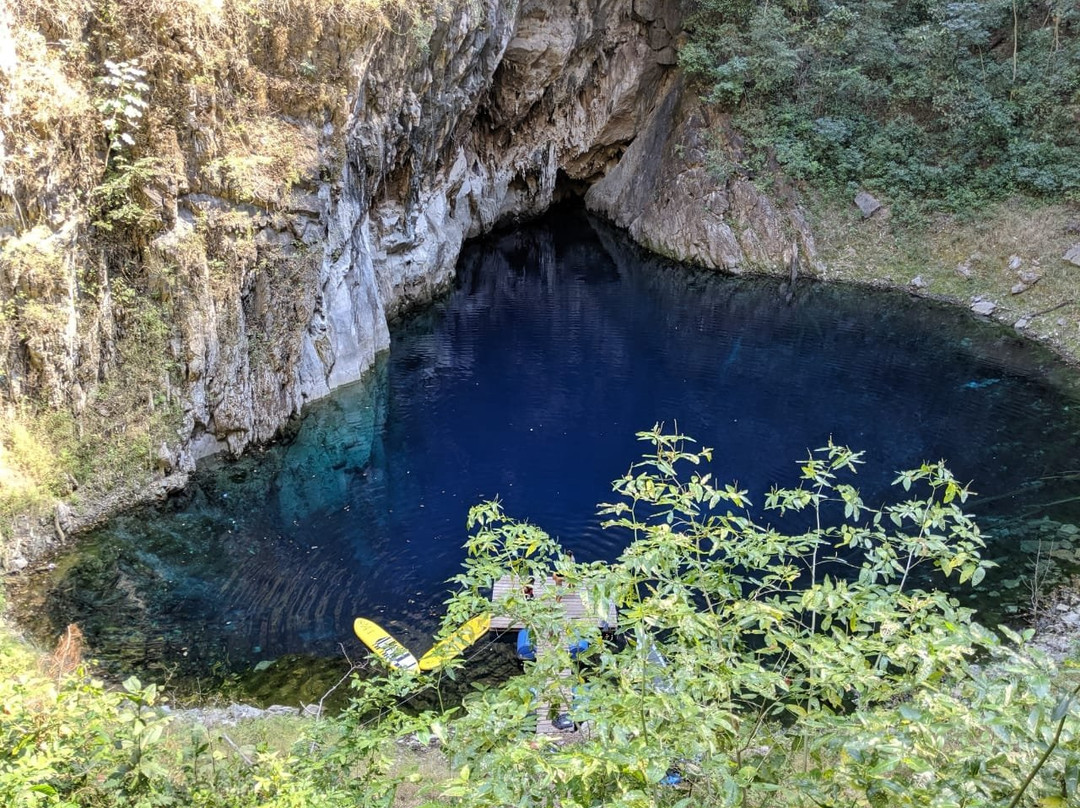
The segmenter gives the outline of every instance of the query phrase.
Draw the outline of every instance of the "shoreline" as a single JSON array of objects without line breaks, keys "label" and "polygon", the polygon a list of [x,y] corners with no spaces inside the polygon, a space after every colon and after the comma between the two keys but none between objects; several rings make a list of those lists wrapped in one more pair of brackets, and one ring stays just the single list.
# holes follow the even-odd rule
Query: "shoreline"
[{"label": "shoreline", "polygon": [[[1009,293],[1002,285],[1013,273],[973,272],[961,279],[944,262],[932,239],[942,233],[927,222],[925,234],[908,228],[893,232],[888,211],[863,220],[853,204],[850,208],[816,199],[813,206],[816,227],[822,234],[821,259],[813,270],[794,278],[794,282],[844,284],[876,290],[904,292],[916,299],[969,311],[969,315],[995,324],[1051,352],[1067,372],[1080,370],[1080,268],[1076,268],[1077,280],[1057,272],[1058,278],[1043,278],[1052,274],[1046,270],[1032,286],[1041,292],[1038,298]],[[83,502],[77,496],[54,500],[47,512],[19,514],[13,521],[11,533],[0,533],[0,574],[15,575],[40,563],[90,530],[131,507],[162,500],[189,483],[190,471],[158,472],[150,479],[130,480],[100,497]],[[987,227],[1026,200],[1012,200],[987,208],[979,226]],[[904,276],[915,270],[911,255],[893,248],[910,244],[913,239],[926,246],[923,257],[914,259],[923,270],[905,282]],[[1048,211],[1047,219],[1072,222],[1072,208],[1063,205],[1038,207],[1033,212]],[[792,282],[787,270],[740,272],[737,276],[771,278]],[[1070,392],[1080,396],[1080,374],[1077,379],[1057,380]],[[951,251],[970,254],[975,246],[968,240],[960,239],[960,247],[952,243]],[[1022,266],[1042,267],[1045,258],[1020,258]],[[277,438],[246,448],[244,455],[263,449]],[[1070,313],[1077,326],[1071,339],[1067,337]],[[1061,299],[1069,286],[1074,286],[1078,297]],[[876,249],[864,250],[867,239],[876,243]],[[703,270],[731,274],[706,266]],[[981,262],[989,264],[996,260],[984,257]],[[857,262],[851,259],[855,251],[860,256]],[[1041,253],[1056,252],[1044,246]]]}]

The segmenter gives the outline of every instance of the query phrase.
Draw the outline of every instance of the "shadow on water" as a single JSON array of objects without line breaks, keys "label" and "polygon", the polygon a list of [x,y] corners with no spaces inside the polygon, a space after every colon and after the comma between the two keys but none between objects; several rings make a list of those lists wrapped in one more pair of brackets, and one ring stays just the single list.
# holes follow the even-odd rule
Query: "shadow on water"
[{"label": "shadow on water", "polygon": [[[867,453],[857,481],[869,504],[885,500],[895,471],[941,457],[981,495],[972,506],[1002,567],[983,584],[981,608],[988,623],[1025,608],[1035,558],[1059,561],[1057,576],[1074,567],[1080,541],[1080,414],[1075,377],[1046,351],[960,311],[897,294],[807,283],[790,290],[774,280],[726,278],[645,255],[614,230],[565,209],[534,224],[471,244],[463,252],[454,291],[393,328],[392,349],[363,380],[313,404],[278,443],[235,461],[207,460],[187,488],[161,505],[124,513],[19,584],[12,598],[24,624],[45,640],[77,621],[100,664],[117,674],[133,672],[197,689],[227,680],[250,697],[315,701],[363,651],[350,628],[355,615],[376,619],[418,655],[428,647],[441,615],[447,581],[460,567],[468,507],[498,495],[509,514],[541,525],[584,560],[615,558],[624,539],[600,528],[595,505],[611,498],[611,484],[642,451],[633,434],[660,420],[716,449],[715,475],[737,481],[760,500],[771,485],[791,483],[806,452],[833,438]],[[514,668],[508,648],[496,644],[480,653],[471,675],[498,678]]]}]

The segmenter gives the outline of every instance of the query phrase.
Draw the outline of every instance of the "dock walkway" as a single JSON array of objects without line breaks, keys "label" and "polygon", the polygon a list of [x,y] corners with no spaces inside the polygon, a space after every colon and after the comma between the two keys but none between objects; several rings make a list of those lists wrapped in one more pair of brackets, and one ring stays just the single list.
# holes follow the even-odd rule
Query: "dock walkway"
[{"label": "dock walkway", "polygon": [[[600,614],[576,591],[568,585],[559,583],[551,576],[543,582],[534,582],[533,587],[533,597],[537,599],[554,598],[563,608],[565,621],[571,626],[575,623],[593,623],[603,629],[614,629],[617,618],[616,608],[612,603]],[[506,576],[495,582],[492,592],[493,614],[490,628],[504,630],[526,628],[521,624],[513,621],[510,617],[498,614],[498,603],[513,593],[523,594],[524,585],[521,580],[512,576]],[[537,705],[537,735],[560,736],[565,739],[573,738],[573,733],[557,729],[550,718],[551,706],[547,701]],[[569,709],[572,699],[572,689],[566,682],[572,673],[568,669],[559,672],[559,688],[564,706]],[[550,638],[534,636],[537,655],[541,655],[549,649]],[[580,731],[588,731],[583,727]]]},{"label": "dock walkway", "polygon": [[[585,602],[581,594],[569,586],[557,584],[554,578],[548,577],[543,583],[537,582],[533,584],[533,595],[536,600],[554,596],[562,605],[566,620],[573,622],[578,621],[594,622],[602,628],[614,628],[616,624],[616,610],[614,604],[609,604],[606,613],[606,618],[597,616],[595,609]],[[495,605],[513,592],[522,592],[525,584],[512,576],[504,576],[495,583],[492,592],[492,601]],[[511,618],[498,614],[496,609],[491,620],[491,628],[503,630],[525,628],[522,624],[512,622]]]}]

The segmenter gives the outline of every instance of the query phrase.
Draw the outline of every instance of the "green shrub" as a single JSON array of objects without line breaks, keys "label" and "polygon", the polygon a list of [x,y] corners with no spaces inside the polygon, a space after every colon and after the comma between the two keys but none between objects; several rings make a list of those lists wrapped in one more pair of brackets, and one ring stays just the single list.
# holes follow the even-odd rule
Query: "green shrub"
[{"label": "green shrub", "polygon": [[[804,459],[798,484],[764,493],[757,518],[748,492],[711,476],[712,451],[657,428],[641,435],[649,452],[614,484],[617,501],[601,507],[609,527],[624,532],[629,544],[614,564],[577,562],[537,526],[509,518],[496,501],[477,505],[469,514],[468,558],[447,607],[447,629],[489,607],[491,582],[507,575],[543,580],[555,570],[601,615],[617,605],[620,640],[603,641],[596,626],[573,629],[591,641],[588,652],[571,660],[559,602],[512,593],[499,608],[540,637],[536,662],[498,686],[476,688],[459,708],[421,712],[411,707],[418,695],[456,672],[460,659],[442,672],[353,678],[353,704],[339,716],[314,722],[290,753],[224,742],[197,727],[173,733],[155,705],[157,691],[132,680],[113,690],[78,673],[51,679],[35,671],[25,652],[0,640],[0,799],[10,805],[392,806],[416,775],[402,764],[401,740],[440,746],[426,786],[435,806],[901,806],[1061,806],[1080,800],[1080,740],[1075,727],[1080,677],[1068,662],[1060,669],[1008,629],[991,633],[934,584],[946,579],[977,584],[987,569],[978,528],[962,509],[970,493],[938,462],[897,474],[895,500],[877,507],[864,502],[851,482],[862,456],[832,442]],[[539,705],[556,705],[586,729],[568,745],[534,735]]]},{"label": "green shrub", "polygon": [[[1073,705],[1069,681],[1037,654],[1015,649],[972,621],[972,612],[929,584],[938,578],[977,583],[987,569],[978,528],[961,509],[969,493],[937,462],[897,475],[898,501],[878,508],[868,506],[847,480],[862,458],[832,443],[806,458],[798,487],[771,489],[763,503],[768,524],[751,518],[749,493],[714,481],[707,469],[711,450],[689,451],[686,439],[656,430],[642,435],[652,450],[613,486],[620,500],[602,507],[609,526],[625,532],[631,543],[613,565],[577,563],[538,527],[508,518],[497,503],[482,504],[470,512],[469,556],[448,609],[448,626],[486,607],[485,592],[502,575],[543,579],[555,569],[601,613],[614,601],[625,643],[604,643],[595,628],[575,627],[592,642],[585,660],[571,661],[557,603],[513,596],[501,607],[541,638],[537,661],[500,688],[482,690],[466,700],[460,717],[431,717],[431,736],[441,741],[453,773],[438,793],[451,805],[782,805],[1005,805],[1012,799],[1076,798]],[[589,729],[579,741],[563,746],[532,736],[537,705],[558,704]],[[402,727],[393,704],[382,706],[389,737]],[[663,777],[677,768],[682,788],[662,784]]]},{"label": "green shrub", "polygon": [[1079,198],[1080,135],[1075,124],[1080,104],[1080,8],[1073,3],[1012,0],[965,2],[888,0],[754,4],[733,0],[698,0],[687,21],[689,38],[680,55],[682,66],[700,81],[707,100],[732,112],[732,124],[752,147],[747,171],[760,172],[772,154],[787,174],[825,188],[842,189],[851,183],[887,192],[899,201],[952,210],[1017,193],[1074,200]]}]

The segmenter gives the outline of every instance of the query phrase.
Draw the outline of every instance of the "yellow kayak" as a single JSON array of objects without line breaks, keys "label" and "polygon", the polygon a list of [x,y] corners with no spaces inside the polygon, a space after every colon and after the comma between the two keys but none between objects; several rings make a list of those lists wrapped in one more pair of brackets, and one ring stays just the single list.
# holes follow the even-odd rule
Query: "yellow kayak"
[{"label": "yellow kayak", "polygon": [[418,664],[420,670],[426,671],[436,669],[458,655],[475,642],[490,628],[491,618],[490,614],[483,614],[471,619],[444,639],[440,641],[421,657]]},{"label": "yellow kayak", "polygon": [[360,640],[377,656],[390,666],[405,670],[416,670],[418,665],[417,661],[414,655],[380,626],[372,621],[362,618],[356,618],[354,622],[354,631]]}]

